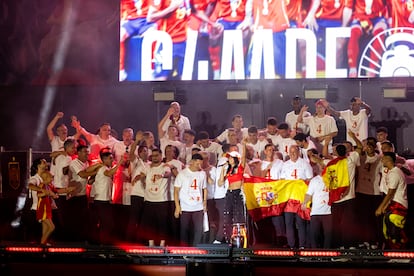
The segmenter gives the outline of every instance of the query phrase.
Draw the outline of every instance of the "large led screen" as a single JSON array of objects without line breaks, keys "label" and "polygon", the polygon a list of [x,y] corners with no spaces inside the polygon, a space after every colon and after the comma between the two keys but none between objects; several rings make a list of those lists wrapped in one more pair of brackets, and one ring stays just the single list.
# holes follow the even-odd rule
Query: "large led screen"
[{"label": "large led screen", "polygon": [[220,80],[326,78],[409,77],[414,75],[414,15],[413,0],[240,0],[121,0],[120,15],[120,42],[119,81],[197,80]]}]

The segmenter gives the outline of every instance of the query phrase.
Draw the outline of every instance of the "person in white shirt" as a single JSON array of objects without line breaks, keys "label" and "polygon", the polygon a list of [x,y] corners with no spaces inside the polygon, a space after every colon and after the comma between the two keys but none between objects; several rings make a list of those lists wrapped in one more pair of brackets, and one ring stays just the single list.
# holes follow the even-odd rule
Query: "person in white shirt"
[{"label": "person in white shirt", "polygon": [[131,182],[131,198],[130,215],[128,229],[128,240],[131,242],[143,242],[141,231],[142,231],[142,218],[144,209],[145,179],[148,169],[149,171],[150,163],[148,160],[148,149],[144,142],[138,148],[138,157],[135,153],[137,146],[141,140],[139,137],[139,131],[136,138],[134,142],[131,146],[131,151],[129,152],[130,158]]},{"label": "person in white shirt", "polygon": [[310,162],[309,156],[308,155],[308,151],[311,149],[316,149],[316,147],[313,141],[309,139],[309,138],[306,134],[302,133],[297,133],[293,138],[298,146],[299,146],[301,153],[301,157],[306,160],[304,161]]},{"label": "person in white shirt", "polygon": [[102,165],[98,163],[90,166],[88,160],[89,151],[87,145],[83,144],[79,144],[77,147],[77,158],[72,160],[69,165],[69,181],[68,186],[74,188],[74,191],[70,193],[67,202],[67,226],[70,233],[69,236],[71,241],[84,241],[88,240],[89,236],[88,230],[90,213],[89,214],[88,199],[86,194],[88,178],[96,175],[98,168]]},{"label": "person in white shirt", "polygon": [[185,131],[184,129],[183,140],[183,146],[181,151],[180,154],[179,160],[185,164],[189,164],[190,161],[192,156],[192,150],[198,146],[194,143],[196,134],[194,130],[190,129],[186,129]]},{"label": "person in white shirt", "polygon": [[130,205],[131,177],[129,169],[129,153],[134,137],[134,130],[131,128],[125,128],[122,132],[122,140],[115,143],[112,150],[114,155],[115,162],[120,162],[121,158],[124,160],[123,165],[119,167],[113,178],[112,197],[111,203],[113,206],[114,223],[118,226],[115,230],[114,235],[121,241],[125,241],[129,216]]},{"label": "person in white shirt", "polygon": [[174,184],[175,189],[174,192],[175,210],[174,215],[176,218],[180,218],[180,235],[181,245],[191,245],[195,246],[201,243],[203,230],[203,213],[207,211],[207,194],[206,173],[201,168],[203,157],[199,154],[194,154],[188,167],[179,173]]},{"label": "person in white shirt", "polygon": [[180,224],[179,220],[174,217],[174,211],[175,207],[174,198],[174,184],[177,174],[185,168],[185,164],[181,162],[178,158],[180,152],[177,147],[172,145],[168,145],[165,149],[165,157],[162,161],[166,164],[164,165],[169,167],[171,171],[171,174],[168,180],[168,193],[167,195],[169,207],[168,210],[168,239],[170,245],[178,245],[180,242]]},{"label": "person in white shirt", "polygon": [[[176,125],[179,132],[179,134],[178,132],[179,141],[183,141],[183,136],[185,129],[191,129],[191,126],[189,118],[181,114],[181,107],[179,103],[177,102],[172,102],[169,108],[164,116],[161,120],[159,124],[162,130],[162,131],[167,132],[170,125]],[[161,139],[161,135],[159,138]]]},{"label": "person in white shirt", "polygon": [[331,248],[332,234],[332,223],[331,206],[328,204],[329,200],[329,193],[321,176],[317,175],[311,179],[305,197],[304,201],[301,207],[303,211],[306,211],[308,202],[311,201],[312,203],[310,214],[311,217],[310,222],[310,242],[311,248],[323,248],[327,249]]},{"label": "person in white shirt", "polygon": [[90,153],[89,157],[93,164],[99,162],[100,154],[101,149],[106,148],[113,149],[115,143],[120,142],[116,138],[112,136],[112,129],[110,123],[103,123],[99,128],[98,134],[93,134],[89,132],[84,128],[81,125],[80,121],[76,119],[77,120],[72,120],[72,126],[79,132],[84,136],[90,145]]},{"label": "person in white shirt", "polygon": [[[248,136],[248,129],[244,127],[243,126],[243,119],[241,115],[237,114],[233,116],[231,124],[232,124],[232,127],[235,131],[239,142],[240,141],[241,141]],[[225,129],[220,135],[215,138],[215,141],[219,143],[229,143],[228,138],[228,129]]]},{"label": "person in white shirt", "polygon": [[[371,110],[370,106],[363,101],[358,97],[353,97],[350,101],[350,109],[339,111],[337,111],[331,107],[331,106],[326,100],[322,100],[323,103],[328,112],[337,117],[339,117],[345,120],[347,135],[346,140],[351,142],[355,147],[356,145],[355,141],[347,134],[351,130],[360,141],[365,140],[368,136],[368,120],[371,114]],[[362,110],[361,107],[365,107]]]},{"label": "person in white shirt", "polygon": [[265,157],[263,161],[262,159],[261,166],[261,170],[262,172],[261,177],[263,177],[269,179],[277,180],[281,178],[280,177],[283,165],[283,160],[278,159],[275,154],[276,150],[274,145],[272,144],[267,144],[265,147],[264,153]]},{"label": "person in white shirt", "polygon": [[[298,145],[292,145],[289,150],[289,160],[285,161],[283,165],[281,174],[280,178],[288,180],[296,180],[301,179],[305,181],[309,181],[313,176],[313,171],[311,165],[302,158],[299,157],[300,153]],[[306,237],[306,221],[300,217],[297,213],[289,212],[284,212],[286,231],[286,235],[289,248],[295,248],[297,243],[299,248],[304,248],[307,242]],[[295,233],[296,226],[297,224],[298,238],[298,243],[296,242]]]},{"label": "person in white shirt", "polygon": [[173,145],[178,148],[180,152],[181,152],[184,147],[184,145],[179,139],[179,131],[177,126],[175,125],[171,125],[167,128],[167,132],[165,132],[159,127],[159,134],[160,140],[159,138],[160,144],[160,148],[164,158],[165,156],[165,150],[166,146],[171,145]]},{"label": "person in white shirt", "polygon": [[[285,115],[285,119],[284,121],[289,124],[290,129],[296,133],[300,133],[309,134],[309,126],[303,123],[298,122],[298,117],[301,109],[303,105],[302,102],[301,98],[299,96],[295,96],[292,100],[291,103],[293,110],[289,112]],[[304,112],[303,117],[307,117],[311,116],[311,115],[308,111]]]},{"label": "person in white shirt", "polygon": [[287,159],[289,155],[289,149],[291,145],[296,145],[296,144],[295,140],[291,137],[293,133],[291,131],[288,124],[284,122],[283,122],[279,124],[278,129],[278,134],[275,145],[280,153],[283,155],[283,160]]},{"label": "person in white shirt", "polygon": [[113,213],[111,204],[112,194],[112,186],[113,182],[112,177],[118,169],[123,163],[123,159],[114,166],[113,165],[114,158],[112,153],[109,149],[105,148],[100,151],[100,156],[102,164],[97,171],[95,178],[95,182],[93,184],[91,194],[94,194],[93,209],[96,216],[98,228],[98,241],[102,244],[111,244],[113,241],[113,228],[118,226],[113,224]]},{"label": "person in white shirt", "polygon": [[[348,153],[345,144],[340,144],[335,146],[334,151],[335,159],[329,162],[346,158],[347,162],[347,170],[349,182],[349,185],[346,191],[342,194],[340,199],[333,202],[331,206],[333,225],[333,233],[332,246],[336,248],[349,247],[355,247],[357,240],[355,230],[357,232],[355,216],[355,192],[356,170],[357,166],[360,166],[360,157],[357,151],[353,151]],[[328,182],[326,185],[331,186]],[[338,171],[336,175],[340,174]],[[329,166],[328,162],[327,166]]]},{"label": "person in white shirt", "polygon": [[207,210],[208,214],[209,230],[204,232],[203,239],[204,243],[212,243],[216,239],[217,229],[219,223],[218,221],[219,217],[218,210],[216,207],[216,202],[214,198],[216,187],[217,171],[216,167],[211,165],[209,160],[210,154],[204,151],[200,151],[199,154],[202,156],[203,160],[201,167],[206,174],[207,198]]},{"label": "person in white shirt", "polygon": [[408,210],[407,189],[407,184],[403,172],[395,165],[396,159],[396,154],[392,152],[383,152],[382,162],[384,167],[382,173],[383,173],[380,186],[381,191],[386,195],[375,212],[376,216],[384,216],[384,236],[387,242],[386,249],[400,249],[404,247],[408,240],[404,228],[405,223]]},{"label": "person in white shirt", "polygon": [[254,155],[253,158],[260,159],[261,159],[264,149],[268,142],[266,139],[262,140],[259,139],[258,134],[258,130],[256,126],[253,125],[248,128],[248,136],[246,139],[248,147],[249,146],[253,147],[254,151]]},{"label": "person in white shirt", "polygon": [[[75,141],[71,139],[67,139],[64,144],[64,151],[60,152],[58,156],[51,160],[54,165],[52,173],[54,177],[53,181],[53,185],[58,189],[67,188],[69,183],[69,166],[76,151]],[[57,207],[54,211],[54,217],[56,229],[55,234],[57,239],[62,241],[66,241],[69,237],[67,230],[67,223],[66,223],[68,215],[67,199],[68,195],[65,193],[60,193],[58,198],[54,199]]]},{"label": "person in white shirt", "polygon": [[210,140],[210,139],[209,135],[207,131],[200,131],[197,136],[197,144],[201,150],[210,153],[210,164],[215,166],[217,161],[218,157],[222,155],[222,145],[216,142]]},{"label": "person in white shirt", "polygon": [[385,127],[378,127],[376,130],[377,148],[378,151],[381,156],[382,152],[382,143],[384,142],[388,142],[392,143],[388,140],[388,129]]},{"label": "person in white shirt", "polygon": [[168,194],[170,194],[169,180],[171,175],[171,169],[162,162],[162,154],[160,149],[153,149],[152,152],[151,164],[147,172],[145,179],[144,207],[144,211],[142,219],[143,231],[143,237],[148,241],[150,246],[154,246],[155,241],[159,241],[160,246],[165,246],[169,228],[168,223],[169,219],[168,218],[170,206],[169,203]]},{"label": "person in white shirt", "polygon": [[76,134],[72,136],[68,136],[68,130],[66,125],[64,124],[57,125],[56,132],[56,136],[53,130],[53,129],[56,125],[59,119],[63,118],[64,114],[63,112],[57,112],[53,119],[50,121],[47,127],[47,133],[51,146],[51,151],[53,152],[58,151],[62,151],[64,142],[68,139],[72,139],[76,141],[80,136],[81,134],[77,131]]},{"label": "person in white shirt", "polygon": [[309,126],[310,133],[310,137],[314,139],[318,152],[322,152],[321,148],[325,145],[325,141],[328,141],[328,138],[331,138],[328,150],[330,154],[332,152],[331,145],[333,137],[337,136],[338,130],[335,119],[331,116],[325,114],[326,110],[323,100],[319,100],[315,103],[316,113],[314,116],[305,117],[304,114],[308,110],[308,106],[305,105],[302,107],[298,117],[298,123],[303,123]]},{"label": "person in white shirt", "polygon": [[45,159],[37,158],[32,163],[30,170],[30,177],[28,181],[29,197],[33,200],[30,209],[30,213],[28,218],[26,222],[27,226],[25,230],[27,237],[27,241],[38,241],[42,235],[42,231],[41,226],[38,222],[36,218],[36,213],[38,202],[37,192],[44,192],[46,191],[39,186],[43,181],[40,175],[48,169],[48,164]]},{"label": "person in white shirt", "polygon": [[223,153],[221,157],[219,157],[216,168],[216,177],[214,185],[214,196],[213,194],[215,205],[217,218],[214,220],[214,214],[212,219],[218,223],[216,227],[217,231],[213,241],[214,244],[219,244],[225,242],[224,233],[224,214],[226,199],[225,199],[229,184],[227,179],[225,180],[223,185],[219,185],[219,181],[220,175],[222,169],[227,170],[228,163],[228,159],[226,155],[231,152],[234,151],[238,152],[239,150],[236,146],[232,146],[229,144],[224,144],[222,147]]},{"label": "person in white shirt", "polygon": [[[283,165],[284,162],[276,156],[276,150],[273,144],[270,143],[265,146],[264,154],[265,156],[261,163],[261,170],[262,172],[261,177],[274,180],[279,180],[280,178]],[[271,220],[276,233],[276,238],[275,242],[277,247],[282,247],[286,245],[286,230],[284,218],[283,214],[277,216],[272,216]]]},{"label": "person in white shirt", "polygon": [[267,125],[265,130],[264,131],[267,139],[269,140],[275,145],[277,144],[278,134],[278,130],[277,119],[274,117],[269,117],[267,120]]},{"label": "person in white shirt", "polygon": [[378,220],[375,215],[375,210],[382,200],[383,196],[380,190],[381,171],[382,169],[381,156],[376,151],[376,139],[373,137],[368,137],[363,144],[358,140],[357,145],[361,143],[362,151],[356,150],[360,155],[360,166],[357,167],[357,178],[355,198],[355,207],[358,211],[356,214],[356,220],[358,225],[363,225],[365,226],[358,231],[358,239],[360,247],[364,246],[373,249],[377,248],[382,238],[382,229]]}]

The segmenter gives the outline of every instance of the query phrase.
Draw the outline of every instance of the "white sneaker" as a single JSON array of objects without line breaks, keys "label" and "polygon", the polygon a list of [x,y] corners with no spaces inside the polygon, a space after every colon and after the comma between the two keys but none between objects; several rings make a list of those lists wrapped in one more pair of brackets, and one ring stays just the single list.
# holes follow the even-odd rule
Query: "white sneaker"
[{"label": "white sneaker", "polygon": [[221,242],[217,240],[215,240],[214,239],[213,244],[221,244]]}]

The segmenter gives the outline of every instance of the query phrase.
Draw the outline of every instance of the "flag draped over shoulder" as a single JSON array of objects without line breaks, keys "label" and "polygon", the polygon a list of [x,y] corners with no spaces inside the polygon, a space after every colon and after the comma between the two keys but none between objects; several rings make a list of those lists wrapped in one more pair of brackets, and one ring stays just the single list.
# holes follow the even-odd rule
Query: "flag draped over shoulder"
[{"label": "flag draped over shoulder", "polygon": [[308,186],[303,180],[274,180],[252,176],[252,177],[244,179],[244,191],[246,198],[246,206],[249,213],[253,220],[257,221],[270,216],[275,216],[283,214],[283,212],[292,212],[297,213],[302,218],[308,220],[310,219],[310,210],[308,207],[306,211],[301,210],[301,205],[304,199]]},{"label": "flag draped over shoulder", "polygon": [[322,173],[322,177],[326,187],[329,191],[329,200],[328,204],[330,205],[334,202],[341,199],[343,195],[349,187],[350,183],[348,169],[348,162],[346,157],[339,157],[329,161]]}]

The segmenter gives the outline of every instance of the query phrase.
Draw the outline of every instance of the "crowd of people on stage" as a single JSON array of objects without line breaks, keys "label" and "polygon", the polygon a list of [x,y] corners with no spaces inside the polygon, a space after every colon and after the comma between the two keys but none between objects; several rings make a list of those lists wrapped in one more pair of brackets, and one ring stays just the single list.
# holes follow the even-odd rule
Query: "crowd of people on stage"
[{"label": "crowd of people on stage", "polygon": [[[325,57],[317,61],[323,63],[328,50],[334,52],[334,63],[340,68],[347,68],[345,75],[337,75],[332,77],[357,77],[360,57],[368,40],[377,36],[388,29],[402,27],[414,28],[414,9],[411,1],[355,0],[351,1],[339,0],[317,0],[313,1],[299,0],[282,1],[234,0],[155,1],[145,0],[121,0],[120,45],[120,62],[119,81],[125,81],[128,76],[127,66],[129,61],[127,47],[125,43],[130,37],[142,37],[154,30],[164,31],[172,40],[172,54],[166,54],[167,50],[160,45],[165,42],[163,35],[155,34],[163,43],[158,41],[148,54],[151,59],[147,65],[143,60],[144,66],[152,65],[147,69],[155,68],[152,76],[141,78],[146,80],[182,79],[187,52],[194,52],[192,42],[187,45],[186,41],[191,39],[189,30],[200,32],[197,39],[198,47],[195,59],[206,60],[210,62],[214,76],[208,79],[250,78],[256,80],[259,76],[253,72],[258,66],[267,67],[261,74],[265,74],[267,79],[286,78],[286,61],[296,57],[296,50],[293,57],[285,58],[290,46],[296,48],[296,42],[287,46],[287,30],[308,30],[320,41],[324,41],[326,29],[337,28],[334,40],[322,43],[329,45],[330,49],[318,49],[318,54]],[[389,49],[384,44],[384,36],[372,43],[371,50],[368,54],[370,61],[363,76],[372,77],[380,76],[382,54]],[[231,75],[231,63],[223,65],[225,59],[231,59],[233,53],[223,46],[223,31],[234,32],[241,29],[242,34],[227,39],[233,43],[230,48],[234,46],[235,55],[234,68],[243,68],[241,75],[235,72]],[[308,77],[305,49],[309,33],[301,32],[298,38],[298,58],[301,68],[297,71],[304,77]],[[272,54],[267,61],[271,66],[261,64],[262,55],[256,57],[255,42],[259,45],[260,52],[262,43],[272,45]],[[267,30],[270,35],[269,40],[263,40],[260,36],[266,36],[262,30]],[[192,69],[194,60],[192,56],[190,63]],[[332,72],[326,72],[327,76],[332,76]],[[260,38],[255,40],[256,32]],[[350,31],[343,31],[348,26]],[[183,79],[191,79],[190,75]],[[173,60],[171,67],[169,59]],[[142,75],[147,73],[143,70]],[[135,65],[140,68],[140,64]]]},{"label": "crowd of people on stage", "polygon": [[[71,241],[110,244],[117,242],[132,242],[151,246],[212,244],[231,243],[233,227],[237,223],[246,227],[249,247],[265,242],[269,246],[284,248],[399,248],[407,247],[410,238],[411,214],[408,207],[407,184],[414,183],[414,171],[410,161],[395,153],[393,142],[388,141],[386,127],[377,127],[375,136],[369,136],[368,121],[371,111],[371,107],[356,96],[351,99],[349,109],[337,111],[324,99],[319,99],[312,107],[303,104],[299,96],[292,98],[292,110],[281,120],[270,116],[265,127],[254,126],[244,127],[242,115],[233,115],[231,126],[216,137],[210,137],[207,131],[194,132],[191,127],[190,119],[182,114],[180,104],[174,101],[158,124],[158,139],[149,131],[125,128],[119,140],[113,132],[109,123],[103,123],[96,134],[85,129],[74,115],[70,123],[76,133],[70,137],[66,125],[57,122],[65,116],[59,111],[48,125],[47,132],[51,147],[51,160],[37,159],[33,161],[28,187],[33,201],[28,230],[32,237],[45,245],[55,242]],[[254,222],[247,211],[243,183],[250,176],[274,180],[302,180],[309,186],[299,209],[303,211],[310,207],[310,221],[298,215],[299,210],[289,211]],[[337,141],[338,128],[335,117],[345,120],[347,134],[346,141]],[[41,232],[37,220],[42,226]]]}]

